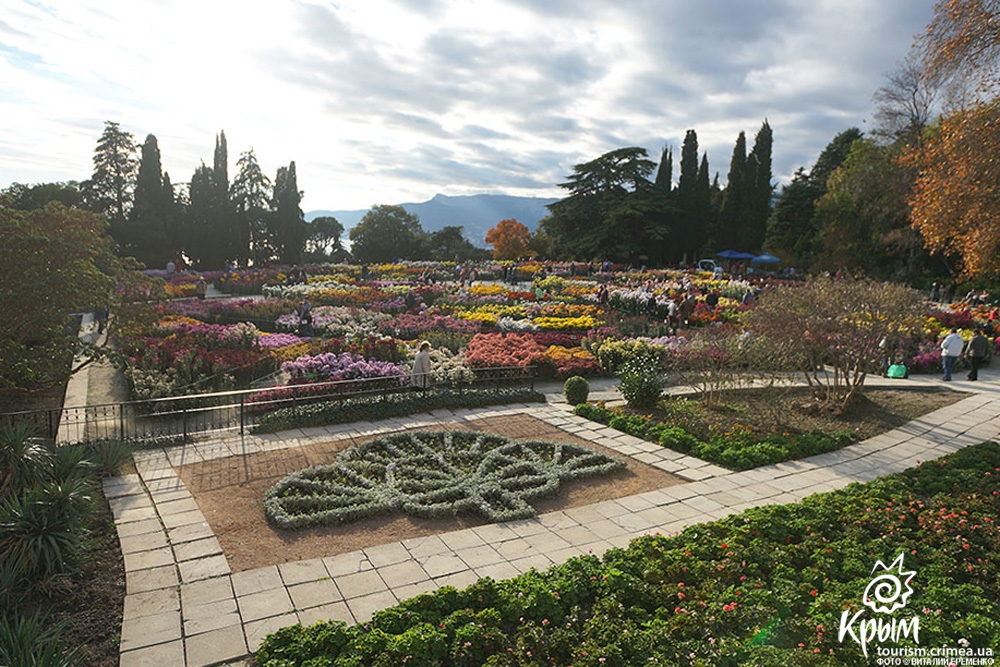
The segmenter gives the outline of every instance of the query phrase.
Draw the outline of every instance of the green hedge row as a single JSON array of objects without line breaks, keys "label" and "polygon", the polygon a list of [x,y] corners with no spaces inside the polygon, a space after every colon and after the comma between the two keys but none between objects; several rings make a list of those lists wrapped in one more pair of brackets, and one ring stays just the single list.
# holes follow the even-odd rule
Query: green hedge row
[{"label": "green hedge row", "polygon": [[[268,637],[255,657],[260,667],[324,667],[336,665],[523,666],[627,667],[645,665],[859,666],[870,664],[850,635],[838,640],[842,611],[860,612],[876,560],[888,564],[904,553],[906,570],[914,571],[912,596],[894,618],[919,618],[919,647],[1000,648],[1000,490],[1000,447],[988,442],[889,477],[810,497],[797,504],[760,507],[714,522],[692,526],[675,536],[645,536],[634,540],[627,549],[610,549],[603,557],[579,556],[540,574],[534,570],[507,581],[482,580],[461,592],[449,586],[377,613],[370,623],[349,627],[339,621],[288,627]],[[915,648],[910,637],[882,645]]]},{"label": "green hedge row", "polygon": [[474,388],[456,389],[437,389],[425,391],[402,392],[360,396],[325,402],[301,405],[277,410],[262,416],[253,430],[254,433],[279,431],[287,429],[364,421],[373,421],[445,408],[471,408],[514,403],[546,402],[544,395],[532,389],[524,387],[503,387],[483,389]]},{"label": "green hedge row", "polygon": [[712,434],[706,440],[692,434],[680,426],[660,422],[650,417],[626,413],[620,410],[593,404],[580,404],[575,409],[575,414],[618,430],[659,444],[664,447],[736,470],[744,470],[785,461],[798,459],[839,449],[857,440],[853,431],[842,431],[831,434],[820,431],[796,434],[770,434],[762,436],[743,430],[735,429],[723,434]]}]

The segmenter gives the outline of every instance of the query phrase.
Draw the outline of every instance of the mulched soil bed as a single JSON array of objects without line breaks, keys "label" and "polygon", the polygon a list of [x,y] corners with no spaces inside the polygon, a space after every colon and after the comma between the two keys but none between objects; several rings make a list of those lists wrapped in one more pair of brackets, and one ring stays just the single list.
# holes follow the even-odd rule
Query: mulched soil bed
[{"label": "mulched soil bed", "polygon": [[[385,543],[457,530],[486,523],[476,516],[462,515],[450,519],[430,520],[398,515],[384,515],[346,524],[289,531],[272,528],[264,518],[263,501],[265,492],[284,476],[310,466],[331,462],[338,452],[360,442],[353,439],[340,439],[311,446],[191,464],[180,468],[179,473],[215,532],[234,572],[280,563],[333,555]],[[611,475],[563,484],[556,496],[531,503],[539,514],[644,492],[683,482],[680,478],[639,462],[627,459],[628,467]],[[511,438],[580,444],[612,455],[616,455],[526,414],[514,417],[492,418],[437,427],[486,431]]]}]

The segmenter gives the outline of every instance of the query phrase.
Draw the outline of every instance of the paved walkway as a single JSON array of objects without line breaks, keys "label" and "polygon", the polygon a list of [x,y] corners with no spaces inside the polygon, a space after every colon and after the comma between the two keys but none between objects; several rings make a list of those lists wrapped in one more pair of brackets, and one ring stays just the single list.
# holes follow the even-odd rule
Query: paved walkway
[{"label": "paved walkway", "polygon": [[[456,411],[443,410],[410,418],[290,431],[263,436],[218,436],[196,444],[135,454],[137,473],[107,480],[104,487],[114,514],[124,556],[127,586],[121,641],[121,667],[187,665],[243,664],[267,634],[294,623],[310,624],[325,618],[355,623],[369,620],[375,612],[418,594],[449,585],[462,588],[485,576],[503,580],[533,568],[543,569],[577,554],[601,554],[647,532],[672,533],[694,523],[714,520],[755,506],[796,502],[809,495],[877,478],[1000,435],[1000,369],[983,369],[980,382],[955,381],[951,386],[974,395],[889,432],[829,454],[734,473],[574,416],[553,385],[549,403]],[[349,553],[233,573],[211,528],[175,469],[181,464],[251,452],[285,449],[335,437],[372,436],[400,429],[527,413],[573,434],[689,480],[685,483],[641,494],[540,515],[534,519],[483,526],[386,544]],[[891,381],[894,386],[924,386],[942,383],[938,376]]]}]

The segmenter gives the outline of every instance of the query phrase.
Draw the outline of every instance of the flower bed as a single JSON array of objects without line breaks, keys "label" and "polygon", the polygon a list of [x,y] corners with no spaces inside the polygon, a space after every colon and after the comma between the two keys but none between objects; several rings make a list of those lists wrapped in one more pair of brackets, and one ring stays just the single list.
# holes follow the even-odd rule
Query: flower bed
[{"label": "flower bed", "polygon": [[302,383],[354,379],[381,378],[408,378],[409,372],[406,367],[390,362],[366,359],[362,355],[350,352],[336,353],[326,352],[319,354],[300,357],[294,361],[282,363],[281,369],[289,374],[293,383]]},{"label": "flower bed", "polygon": [[579,404],[574,411],[577,415],[609,426],[615,429],[659,444],[670,449],[737,470],[743,470],[784,461],[797,459],[839,449],[857,440],[852,431],[829,434],[818,431],[796,434],[759,434],[737,425],[722,433],[709,434],[706,441],[704,433],[693,434],[681,426],[659,422],[647,416],[629,414],[619,408],[607,408],[600,404]]},{"label": "flower bed", "polygon": [[402,433],[379,438],[347,449],[332,464],[312,467],[284,478],[266,493],[264,503],[266,518],[279,528],[289,529],[357,520],[383,512],[398,511],[424,518],[442,518],[464,513],[475,513],[492,522],[530,518],[536,514],[528,501],[557,493],[561,482],[604,474],[623,468],[625,463],[579,446],[532,441],[524,443],[481,432],[448,431]]},{"label": "flower bed", "polygon": [[[574,558],[543,573],[532,571],[507,581],[484,579],[462,591],[449,588],[420,596],[375,614],[371,622],[351,627],[331,620],[305,628],[295,624],[268,637],[255,657],[261,667],[348,664],[488,665],[691,665],[824,666],[869,664],[851,637],[838,638],[842,612],[859,612],[877,559],[889,564],[902,552],[906,568],[917,573],[906,615],[919,619],[919,646],[1000,650],[1000,565],[993,556],[1000,551],[1000,534],[995,517],[1000,515],[1000,447],[988,442],[886,478],[810,497],[798,504],[760,507],[717,521],[689,527],[675,537],[647,536],[634,540],[627,549],[610,549],[602,559],[592,556]],[[912,647],[917,644],[904,637],[893,646]]]},{"label": "flower bed", "polygon": [[473,337],[468,346],[466,353],[466,358],[471,368],[507,367],[536,365],[544,363],[544,350],[530,334],[520,334],[516,333],[504,334],[480,333]]}]

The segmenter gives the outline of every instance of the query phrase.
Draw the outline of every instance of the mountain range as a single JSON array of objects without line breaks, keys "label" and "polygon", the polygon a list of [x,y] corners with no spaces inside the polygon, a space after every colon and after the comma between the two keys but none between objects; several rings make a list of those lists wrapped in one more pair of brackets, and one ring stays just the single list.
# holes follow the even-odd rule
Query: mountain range
[{"label": "mountain range", "polygon": [[[466,196],[448,196],[440,194],[425,202],[397,204],[408,212],[419,217],[422,228],[429,233],[437,231],[447,226],[462,226],[464,235],[470,242],[479,247],[486,247],[485,234],[501,220],[514,218],[534,232],[539,221],[549,213],[545,206],[559,200],[552,198],[526,197],[495,194],[482,194]],[[321,216],[334,216],[344,227],[344,240],[346,241],[349,230],[357,224],[369,209],[357,210],[316,210],[305,213],[307,222]]]}]

